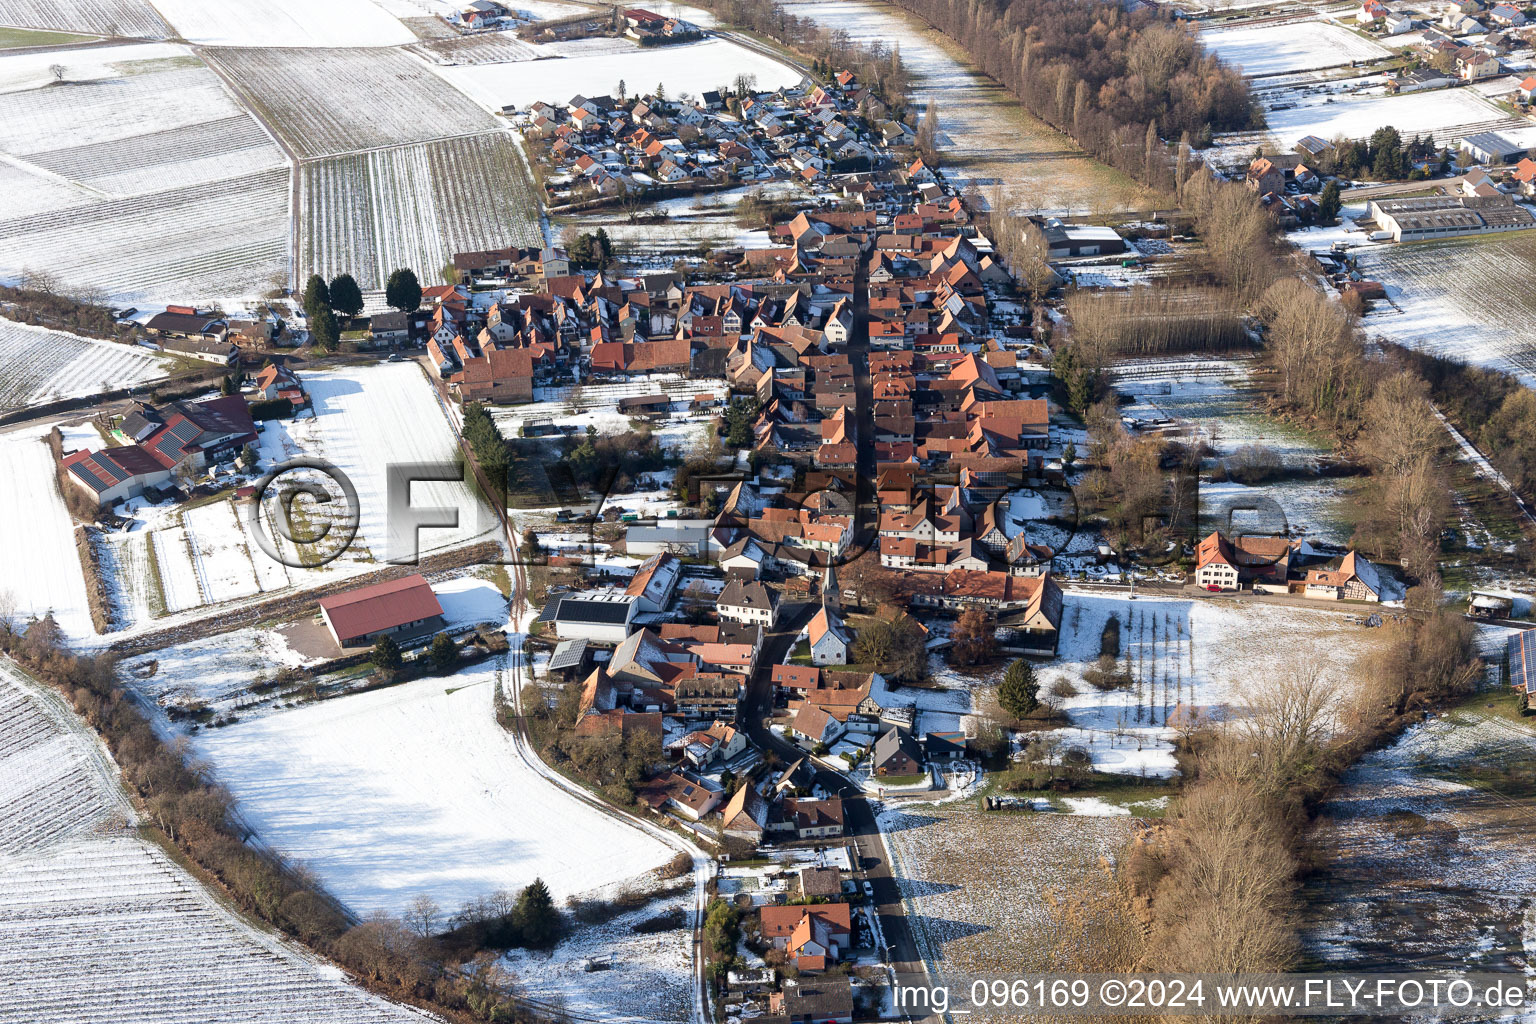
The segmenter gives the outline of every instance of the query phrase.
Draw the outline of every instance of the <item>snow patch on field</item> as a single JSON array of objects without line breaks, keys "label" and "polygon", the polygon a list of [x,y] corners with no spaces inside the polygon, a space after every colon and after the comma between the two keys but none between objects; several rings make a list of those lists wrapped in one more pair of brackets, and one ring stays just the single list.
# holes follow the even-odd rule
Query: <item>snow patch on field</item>
[{"label": "snow patch on field", "polygon": [[197,734],[192,742],[238,799],[242,813],[267,843],[315,871],[330,891],[356,912],[399,911],[423,892],[447,910],[500,889],[517,889],[540,877],[558,898],[638,877],[666,863],[674,851],[636,829],[617,822],[547,782],[519,756],[512,737],[496,722],[493,698],[502,672],[482,666],[447,678],[426,679],[383,690],[340,698]]},{"label": "snow patch on field", "polygon": [[0,973],[8,984],[2,1018],[34,1024],[88,1021],[155,1022],[282,1024],[301,1020],[324,1024],[376,1024],[429,1019],[413,1010],[394,1006],[345,984],[340,971],[239,920],[221,906],[159,848],[128,829],[135,817],[118,784],[115,767],[97,740],[57,696],[0,661],[0,816]]},{"label": "snow patch on field", "polygon": [[369,0],[228,0],[156,0],[157,8],[186,40],[199,45],[258,47],[294,46],[299,47],[340,47],[385,46],[414,42],[417,37],[394,17]]},{"label": "snow patch on field", "polygon": [[1255,76],[1336,66],[1358,60],[1368,60],[1389,56],[1391,51],[1371,40],[1358,35],[1338,25],[1315,21],[1293,21],[1256,27],[1222,28],[1201,33],[1201,42],[1225,61],[1240,68],[1245,75]]},{"label": "snow patch on field", "polygon": [[53,455],[45,442],[34,436],[11,434],[0,438],[0,537],[0,600],[15,604],[11,613],[19,622],[51,612],[67,636],[76,640],[95,636],[79,557],[75,542],[74,525],[57,487]]}]

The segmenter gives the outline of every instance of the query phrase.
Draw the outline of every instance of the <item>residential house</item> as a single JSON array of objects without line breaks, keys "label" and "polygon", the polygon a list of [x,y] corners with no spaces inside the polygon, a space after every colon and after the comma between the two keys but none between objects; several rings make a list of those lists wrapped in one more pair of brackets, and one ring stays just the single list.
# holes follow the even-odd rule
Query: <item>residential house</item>
[{"label": "residential house", "polygon": [[721,592],[717,605],[717,612],[721,618],[748,624],[759,624],[770,630],[776,625],[778,616],[778,594],[760,582],[733,578]]}]

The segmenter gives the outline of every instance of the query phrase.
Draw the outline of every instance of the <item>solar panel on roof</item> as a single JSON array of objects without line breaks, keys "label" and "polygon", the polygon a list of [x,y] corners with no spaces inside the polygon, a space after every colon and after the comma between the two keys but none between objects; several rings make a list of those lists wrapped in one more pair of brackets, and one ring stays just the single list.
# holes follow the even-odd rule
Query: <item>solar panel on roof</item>
[{"label": "solar panel on roof", "polygon": [[87,483],[99,492],[107,489],[110,485],[95,471],[92,462],[83,460],[74,464],[70,468]]},{"label": "solar panel on roof", "polygon": [[1510,637],[1508,643],[1509,679],[1511,685],[1530,687],[1536,680],[1536,630],[1526,630]]}]

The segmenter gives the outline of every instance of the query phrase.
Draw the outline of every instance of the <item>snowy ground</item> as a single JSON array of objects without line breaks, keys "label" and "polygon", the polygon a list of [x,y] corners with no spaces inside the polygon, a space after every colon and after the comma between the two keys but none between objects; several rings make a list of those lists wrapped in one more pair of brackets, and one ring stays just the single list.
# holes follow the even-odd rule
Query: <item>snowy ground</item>
[{"label": "snowy ground", "polygon": [[[186,47],[167,44],[136,44],[21,53],[0,57],[0,178],[0,279],[28,269],[50,271],[65,288],[98,288],[111,296],[140,302],[206,300],[262,293],[287,273],[289,173],[281,150],[206,65]],[[53,64],[62,68],[62,80],[54,81]]]},{"label": "snowy ground", "polygon": [[[1156,419],[1173,421],[1226,457],[1244,446],[1261,446],[1276,454],[1287,469],[1311,471],[1330,450],[1325,444],[1262,412],[1248,388],[1248,365],[1242,360],[1200,359],[1130,361],[1116,365],[1117,389],[1133,398],[1132,403],[1121,408],[1123,416],[1150,426]],[[1202,481],[1198,495],[1202,531],[1228,528],[1228,511],[1256,505],[1280,511],[1239,512],[1233,522],[1254,532],[1293,532],[1333,543],[1347,543],[1353,528],[1345,512],[1353,480],[1304,477],[1251,486]]]},{"label": "snowy ground", "polygon": [[273,46],[332,47],[382,46],[415,42],[416,36],[395,18],[370,0],[326,0],[322,4],[298,0],[156,0],[156,7],[182,37],[197,45],[263,47]]},{"label": "snowy ground", "polygon": [[1047,970],[1041,955],[1050,942],[1049,896],[1106,884],[1097,866],[1100,856],[1113,855],[1133,833],[1133,819],[1127,816],[1082,816],[1039,813],[984,813],[971,801],[940,804],[913,804],[880,812],[878,820],[902,894],[906,916],[920,954],[931,969],[948,975],[977,977]]},{"label": "snowy ground", "polygon": [[1278,141],[1281,151],[1289,152],[1303,135],[1314,135],[1326,139],[1342,137],[1355,139],[1368,137],[1377,129],[1388,125],[1395,126],[1406,138],[1419,133],[1458,134],[1460,126],[1468,126],[1469,132],[1488,122],[1506,119],[1509,115],[1470,89],[1444,89],[1430,92],[1393,96],[1375,90],[1356,94],[1321,94],[1287,95],[1286,109],[1268,109],[1266,113],[1270,134]]},{"label": "snowy ground", "polygon": [[637,47],[626,53],[604,53],[552,60],[434,68],[437,73],[491,111],[510,103],[522,108],[540,100],[559,103],[578,93],[608,93],[623,79],[633,90],[663,83],[668,96],[696,95],[728,85],[739,74],[755,75],[760,91],[798,83],[802,75],[788,66],[722,38],[714,37],[692,44],[644,49]]},{"label": "snowy ground", "polygon": [[0,1018],[30,1024],[76,1024],[81,1021],[152,1022],[287,1024],[297,1020],[361,1024],[429,1019],[415,1011],[388,1004],[343,982],[341,972],[235,917],[154,844],[137,837],[127,826],[134,819],[108,754],[59,698],[0,662],[0,865],[0,973],[8,990]]},{"label": "snowy ground", "polygon": [[[618,1024],[646,1024],[687,1020],[692,984],[690,945],[692,934],[686,915],[692,908],[691,890],[661,898],[602,925],[581,927],[579,933],[547,953],[513,949],[503,959],[539,1002],[562,1004],[571,1015]],[[668,913],[684,913],[682,926],[646,934],[632,931],[637,924]],[[598,970],[588,970],[596,964],[607,965]]]},{"label": "snowy ground", "polygon": [[1336,66],[1358,60],[1368,60],[1388,56],[1390,51],[1372,40],[1364,38],[1338,25],[1317,21],[1292,21],[1253,27],[1220,28],[1201,32],[1200,39],[1206,48],[1230,64],[1240,67],[1246,76],[1255,76]]},{"label": "snowy ground", "polygon": [[[1175,731],[1168,719],[1180,708],[1203,719],[1226,720],[1243,714],[1246,685],[1285,685],[1291,679],[1284,668],[1255,677],[1252,666],[1272,661],[1277,650],[1285,650],[1287,664],[1304,670],[1315,666],[1343,692],[1355,661],[1369,649],[1378,634],[1348,622],[1341,612],[1248,602],[1100,595],[1068,590],[1064,604],[1058,660],[1039,670],[1043,695],[1049,695],[1059,679],[1071,684],[1078,694],[1056,699],[1071,724],[1054,732],[1065,748],[1080,747],[1090,754],[1096,769],[1115,773],[1160,777],[1176,773],[1171,744]],[[1096,690],[1083,676],[1099,659],[1101,633],[1112,615],[1121,623],[1119,670],[1129,665],[1134,683],[1127,689]]]},{"label": "snowy ground", "polygon": [[[1314,848],[1333,852],[1311,883],[1309,921],[1303,935],[1311,953],[1334,969],[1391,969],[1407,961],[1424,970],[1531,971],[1531,951],[1536,945],[1536,867],[1529,856],[1530,766],[1536,759],[1536,736],[1528,723],[1487,710],[1489,699],[1509,706],[1509,694],[1472,699],[1460,709],[1412,729],[1392,747],[1370,753],[1345,778],[1339,793],[1321,808]],[[1479,784],[1471,785],[1469,773],[1481,773]]]},{"label": "snowy ground", "polygon": [[1363,275],[1383,282],[1389,299],[1364,318],[1365,330],[1419,350],[1516,373],[1529,385],[1536,385],[1536,337],[1529,328],[1536,315],[1536,297],[1526,283],[1536,274],[1536,230],[1502,235],[1387,246],[1368,246],[1358,251]]},{"label": "snowy ground", "polygon": [[689,412],[689,405],[696,396],[708,394],[720,402],[728,397],[728,386],[720,380],[693,380],[676,373],[653,373],[611,383],[595,383],[539,390],[537,404],[505,407],[492,410],[493,417],[507,436],[516,436],[527,421],[548,420],[558,426],[572,428],[580,435],[590,425],[600,434],[615,435],[634,430],[631,416],[618,410],[617,403],[622,398],[667,394],[674,403],[667,419],[646,423],[665,451],[686,457],[700,452],[707,445],[707,433],[719,409]]},{"label": "snowy ground", "polygon": [[557,899],[631,879],[661,866],[675,852],[656,840],[593,809],[552,785],[520,758],[512,738],[494,719],[493,696],[501,670],[483,665],[446,679],[434,678],[311,705],[195,735],[194,746],[236,796],[241,813],[267,843],[313,869],[330,891],[356,912],[399,911],[423,892],[447,910],[500,889],[516,889],[542,877]]},{"label": "snowy ground", "polygon": [[0,436],[0,497],[0,596],[0,605],[13,604],[9,613],[20,621],[51,612],[66,634],[74,640],[95,636],[75,539],[74,526],[57,487],[53,455],[45,442],[36,436],[18,433]]},{"label": "snowy ground", "polygon": [[418,509],[438,507],[456,510],[460,524],[452,528],[423,528],[418,535],[408,520],[387,515],[388,466],[453,466],[458,449],[451,426],[435,391],[418,364],[408,362],[356,367],[302,376],[314,406],[317,455],[343,471],[356,487],[361,508],[359,536],[375,559],[389,562],[418,550],[425,554],[499,536],[499,525],[490,509],[462,482],[416,483],[411,489],[411,503]]},{"label": "snowy ground", "polygon": [[170,360],[141,347],[96,340],[0,318],[0,409],[16,409],[66,398],[76,397],[160,379],[168,374]]}]

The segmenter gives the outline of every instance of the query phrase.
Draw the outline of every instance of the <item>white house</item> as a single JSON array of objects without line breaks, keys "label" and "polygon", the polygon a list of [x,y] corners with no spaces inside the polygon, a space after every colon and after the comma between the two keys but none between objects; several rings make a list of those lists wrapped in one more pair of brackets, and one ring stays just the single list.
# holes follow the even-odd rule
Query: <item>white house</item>
[{"label": "white house", "polygon": [[817,665],[842,665],[848,663],[852,640],[837,615],[824,605],[807,627],[812,662]]},{"label": "white house", "polygon": [[759,582],[744,582],[734,578],[721,592],[717,605],[718,615],[722,618],[747,624],[759,624],[770,630],[776,625],[778,612],[777,594]]}]

